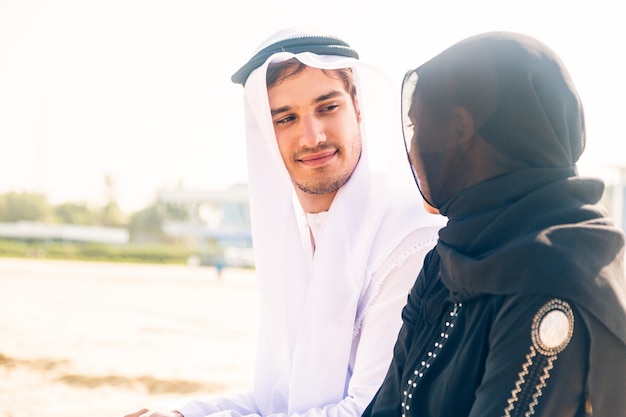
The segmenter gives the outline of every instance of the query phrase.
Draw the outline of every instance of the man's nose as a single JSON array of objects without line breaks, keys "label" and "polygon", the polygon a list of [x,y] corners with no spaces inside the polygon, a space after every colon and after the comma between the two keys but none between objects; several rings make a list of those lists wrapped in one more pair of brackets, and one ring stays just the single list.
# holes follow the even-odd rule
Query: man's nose
[{"label": "man's nose", "polygon": [[313,115],[308,115],[303,117],[302,118],[300,145],[311,148],[312,148],[318,145],[326,140],[323,122]]}]

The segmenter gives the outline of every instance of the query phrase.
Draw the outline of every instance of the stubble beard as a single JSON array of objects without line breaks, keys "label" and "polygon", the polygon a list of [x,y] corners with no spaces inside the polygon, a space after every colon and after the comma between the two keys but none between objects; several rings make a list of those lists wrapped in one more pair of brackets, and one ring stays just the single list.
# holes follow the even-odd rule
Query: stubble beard
[{"label": "stubble beard", "polygon": [[296,181],[293,181],[294,185],[304,192],[309,194],[318,195],[328,194],[336,191],[340,189],[350,178],[352,173],[342,173],[338,176],[334,178],[323,181],[319,181],[308,183],[304,183]]},{"label": "stubble beard", "polygon": [[347,148],[335,145],[329,142],[320,145],[312,149],[300,150],[299,152],[292,155],[292,160],[297,161],[303,152],[319,152],[325,149],[334,147],[339,154],[346,153],[349,159],[351,155],[355,155],[356,160],[354,166],[346,167],[342,170],[334,174],[330,177],[325,171],[324,167],[318,168],[318,175],[308,179],[308,181],[300,181],[292,176],[291,180],[295,187],[307,194],[316,195],[320,195],[332,193],[337,191],[348,182],[357,166],[361,157],[362,147],[362,140],[360,132],[357,130],[356,134],[350,142],[350,146]]},{"label": "stubble beard", "polygon": [[[360,157],[361,146],[360,135],[357,142],[354,146],[358,146],[358,151],[355,149],[351,150],[354,152],[358,152],[358,157],[354,166],[337,173],[330,177],[324,172],[325,168],[319,168],[319,175],[305,182],[292,178],[292,181],[295,186],[302,191],[308,194],[317,195],[329,194],[335,192],[348,182],[352,175]],[[338,148],[338,152],[346,152],[346,149],[342,148]],[[324,148],[329,145],[325,145],[321,147]]]}]

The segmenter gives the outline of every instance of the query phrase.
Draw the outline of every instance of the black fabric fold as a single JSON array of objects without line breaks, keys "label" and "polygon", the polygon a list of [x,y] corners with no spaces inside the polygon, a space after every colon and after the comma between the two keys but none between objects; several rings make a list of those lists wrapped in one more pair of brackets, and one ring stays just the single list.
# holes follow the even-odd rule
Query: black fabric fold
[{"label": "black fabric fold", "polygon": [[456,301],[467,301],[481,295],[539,294],[561,296],[573,300],[592,314],[626,344],[625,283],[623,274],[624,234],[614,227],[599,202],[604,187],[601,181],[587,178],[571,177],[538,185],[531,181],[538,176],[528,171],[526,176],[517,173],[503,176],[469,189],[459,195],[450,204],[451,212],[464,212],[466,207],[473,207],[472,213],[452,217],[440,234],[440,241],[437,248],[442,259],[441,277]]}]

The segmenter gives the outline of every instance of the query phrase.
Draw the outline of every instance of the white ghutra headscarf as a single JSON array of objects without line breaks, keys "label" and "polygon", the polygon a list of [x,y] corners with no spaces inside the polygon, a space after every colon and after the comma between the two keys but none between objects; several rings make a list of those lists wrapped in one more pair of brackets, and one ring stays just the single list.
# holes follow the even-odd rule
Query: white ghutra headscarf
[{"label": "white ghutra headscarf", "polygon": [[[254,58],[233,76],[233,81],[244,84],[245,116],[252,230],[256,265],[261,294],[261,324],[258,357],[253,391],[261,415],[280,412],[297,413],[341,401],[346,395],[351,372],[349,368],[350,355],[362,320],[387,275],[395,266],[386,259],[407,233],[436,221],[425,213],[407,161],[400,132],[399,103],[388,80],[378,70],[358,61],[356,53],[339,39],[301,31],[286,30],[276,34],[262,44]],[[301,226],[304,213],[294,196],[293,186],[278,149],[268,102],[266,75],[268,64],[294,58],[311,67],[326,69],[352,68],[362,117],[361,132],[363,147],[359,162],[349,181],[338,191],[324,221],[324,229],[315,237],[316,247],[312,262],[302,243]],[[384,264],[388,271],[380,271]]]}]

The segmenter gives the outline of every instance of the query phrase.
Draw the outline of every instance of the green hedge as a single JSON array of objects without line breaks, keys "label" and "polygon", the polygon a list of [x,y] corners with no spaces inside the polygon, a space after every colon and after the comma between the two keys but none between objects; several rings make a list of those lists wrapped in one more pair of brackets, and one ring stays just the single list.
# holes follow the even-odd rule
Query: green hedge
[{"label": "green hedge", "polygon": [[186,264],[189,256],[197,254],[197,251],[181,245],[130,244],[126,245],[110,245],[98,243],[43,242],[39,241],[28,242],[0,239],[0,257],[27,257],[53,259],[100,261],[117,262],[175,264]]}]

